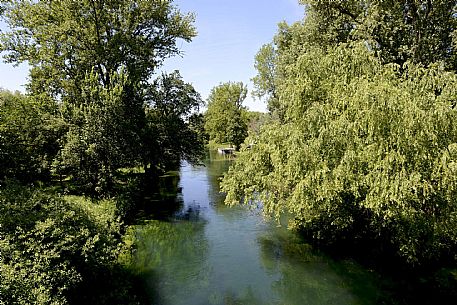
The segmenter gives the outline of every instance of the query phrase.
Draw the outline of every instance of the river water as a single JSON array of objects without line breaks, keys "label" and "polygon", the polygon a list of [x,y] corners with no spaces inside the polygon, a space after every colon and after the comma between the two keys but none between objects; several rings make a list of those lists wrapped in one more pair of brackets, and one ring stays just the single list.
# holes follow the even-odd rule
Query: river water
[{"label": "river water", "polygon": [[334,260],[314,249],[291,232],[271,221],[264,219],[259,211],[241,207],[231,208],[223,205],[223,195],[219,193],[219,178],[227,169],[231,161],[213,154],[204,166],[195,167],[185,164],[181,168],[179,185],[182,190],[178,198],[181,207],[169,217],[147,221],[136,229],[137,246],[135,266],[140,270],[145,281],[151,304],[172,305],[263,304],[299,305],[308,304],[379,304],[384,297],[378,288],[379,279],[376,274],[364,269],[352,260]]}]

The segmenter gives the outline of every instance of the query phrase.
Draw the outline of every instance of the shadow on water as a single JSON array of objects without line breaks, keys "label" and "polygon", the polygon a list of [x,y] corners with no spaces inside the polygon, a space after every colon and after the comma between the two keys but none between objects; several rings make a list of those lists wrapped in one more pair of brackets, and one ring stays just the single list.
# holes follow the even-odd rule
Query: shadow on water
[{"label": "shadow on water", "polygon": [[282,228],[277,229],[260,235],[258,239],[261,249],[261,261],[267,271],[273,273],[278,272],[282,275],[281,279],[275,282],[272,287],[286,304],[340,304],[381,304],[412,305],[454,304],[457,297],[457,270],[445,269],[427,273],[409,270],[405,267],[394,270],[392,266],[387,267],[383,270],[379,266],[369,265],[358,256],[339,255],[319,248],[308,243],[299,235],[287,232]]},{"label": "shadow on water", "polygon": [[377,284],[376,276],[365,270],[358,265],[349,261],[335,261],[292,234],[288,234],[281,229],[277,229],[276,232],[263,235],[258,238],[261,249],[261,260],[263,265],[268,272],[281,274],[281,278],[272,284],[272,289],[279,295],[285,304],[378,304],[381,293]]},{"label": "shadow on water", "polygon": [[117,201],[117,206],[119,213],[123,217],[123,221],[128,224],[138,224],[145,220],[154,219],[166,221],[174,214],[182,210],[183,206],[183,202],[182,191],[179,185],[180,179],[179,171],[174,171],[158,177],[151,181],[142,174],[131,174],[127,175],[123,178],[126,182],[119,191],[119,195]]},{"label": "shadow on water", "polygon": [[[135,267],[137,272],[143,275],[146,280],[146,286],[151,298],[161,304],[176,304],[175,299],[181,299],[186,295],[191,295],[193,291],[207,286],[209,269],[205,262],[205,257],[208,250],[208,242],[204,235],[204,229],[205,223],[201,221],[189,221],[185,219],[166,222],[154,220],[147,222],[136,230],[136,240]],[[189,219],[199,219],[189,212]],[[180,287],[179,291],[175,291],[176,287]]]}]

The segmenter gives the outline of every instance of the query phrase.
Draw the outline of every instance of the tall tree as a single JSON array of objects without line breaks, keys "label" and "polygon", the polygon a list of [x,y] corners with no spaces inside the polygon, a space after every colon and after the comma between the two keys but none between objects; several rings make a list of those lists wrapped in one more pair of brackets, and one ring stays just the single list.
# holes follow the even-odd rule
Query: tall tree
[{"label": "tall tree", "polygon": [[[285,112],[283,120],[274,120],[264,126],[259,134],[253,134],[249,141],[255,143],[251,150],[242,151],[222,182],[222,190],[227,193],[226,203],[233,204],[262,201],[265,213],[279,217],[283,212],[292,215],[290,226],[323,243],[356,243],[362,241],[376,242],[381,248],[394,249],[401,258],[413,265],[451,257],[457,248],[457,208],[453,198],[457,183],[455,173],[457,133],[455,104],[457,77],[450,60],[455,54],[454,48],[411,37],[408,15],[414,2],[420,14],[431,3],[435,15],[421,25],[420,35],[429,35],[426,29],[439,27],[437,36],[449,37],[453,32],[452,19],[445,1],[305,1],[309,4],[306,21],[289,26],[282,23],[274,41],[278,53],[275,81],[280,109]],[[380,33],[368,30],[388,25],[390,30]],[[380,22],[376,17],[388,17],[388,23]],[[379,44],[374,43],[377,34],[381,35]],[[374,21],[375,28],[367,27]]]},{"label": "tall tree", "polygon": [[314,48],[325,50],[341,43],[362,42],[371,50],[377,53],[384,64],[395,63],[401,66],[408,61],[427,66],[435,62],[443,62],[447,70],[457,70],[455,46],[457,45],[457,20],[456,16],[457,6],[457,1],[436,0],[432,1],[423,0],[381,1],[352,0],[348,1],[305,0],[300,1],[306,8],[306,20],[289,25],[284,22],[280,23],[272,43],[262,46],[255,58],[257,73],[253,80],[256,87],[256,93],[269,98],[269,109],[271,113],[279,114],[279,119],[283,119],[286,111],[283,104],[278,101],[282,92],[278,89],[281,83],[287,79],[288,72],[287,67],[295,62],[298,57]]},{"label": "tall tree", "polygon": [[130,103],[125,103],[127,94],[126,89],[130,85],[127,75],[122,72],[109,77],[111,84],[106,88],[97,82],[98,76],[95,72],[88,74],[82,88],[81,105],[65,104],[64,114],[68,116],[67,125],[67,132],[61,142],[62,148],[54,163],[55,171],[60,175],[71,174],[83,191],[101,194],[112,188],[115,171],[119,168],[132,165],[136,152],[132,151],[131,143],[135,140],[140,142],[140,137],[136,132],[132,134],[131,122],[127,119],[135,115],[130,112]]},{"label": "tall tree", "polygon": [[183,81],[178,71],[168,74],[163,74],[155,80],[149,88],[145,99],[147,103],[146,110],[146,114],[147,126],[144,132],[146,141],[143,144],[142,152],[143,164],[146,170],[151,174],[158,173],[178,168],[183,159],[195,164],[201,159],[203,151],[203,140],[191,126],[191,119],[196,112],[203,103],[199,93],[194,89],[192,85]]},{"label": "tall tree", "polygon": [[38,1],[15,0],[2,2],[3,16],[11,31],[0,34],[0,48],[7,62],[18,63],[27,61],[31,68],[28,89],[30,95],[42,98],[52,98],[60,107],[61,113],[68,125],[67,135],[61,141],[62,150],[55,162],[56,170],[70,173],[89,188],[109,186],[114,173],[119,167],[135,165],[143,161],[142,149],[149,133],[160,133],[148,129],[145,107],[148,92],[151,87],[149,81],[157,67],[168,57],[179,54],[176,42],[179,38],[189,42],[195,34],[192,14],[183,15],[173,4],[173,0],[140,0],[136,1],[118,0],[90,0],[76,1],[66,0],[58,1],[44,0]]},{"label": "tall tree", "polygon": [[168,57],[180,53],[175,40],[182,39],[188,41],[195,36],[195,30],[192,24],[194,17],[190,14],[184,15],[172,4],[172,0],[139,0],[135,1],[119,0],[86,0],[78,1],[64,0],[60,1],[44,0],[37,1],[14,0],[2,2],[5,10],[3,17],[11,30],[0,35],[0,51],[4,52],[6,61],[16,63],[27,61],[32,68],[29,88],[32,93],[44,92],[64,99],[77,100],[81,92],[81,85],[87,73],[94,71],[99,77],[99,81],[105,86],[109,86],[111,75],[123,67],[134,83],[147,81],[157,67]]},{"label": "tall tree", "polygon": [[209,135],[210,140],[220,143],[228,143],[233,144],[237,149],[243,142],[247,135],[247,123],[243,114],[245,110],[242,104],[246,97],[247,93],[247,87],[241,82],[227,82],[219,85],[213,88],[208,99],[208,108],[205,114],[205,129]]}]

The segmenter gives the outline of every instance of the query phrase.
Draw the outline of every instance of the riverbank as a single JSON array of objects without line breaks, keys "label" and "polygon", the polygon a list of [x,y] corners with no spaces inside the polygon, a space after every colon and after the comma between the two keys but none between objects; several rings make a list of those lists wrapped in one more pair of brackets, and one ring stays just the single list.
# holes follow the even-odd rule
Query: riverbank
[{"label": "riverbank", "polygon": [[440,268],[425,270],[412,270],[388,260],[373,256],[361,248],[343,252],[341,247],[332,249],[310,244],[299,234],[277,226],[276,222],[264,218],[260,210],[241,206],[231,207],[224,205],[224,195],[219,192],[220,178],[234,161],[213,152],[209,154],[204,166],[194,166],[184,163],[180,171],[163,176],[158,184],[160,188],[145,190],[143,184],[134,179],[125,184],[115,199],[93,200],[80,196],[70,195],[58,196],[54,189],[42,190],[19,187],[10,189],[9,193],[2,189],[1,216],[2,256],[8,258],[1,261],[0,290],[4,296],[22,294],[22,304],[32,304],[36,298],[80,304],[161,304],[165,305],[196,304],[343,304],[393,304],[404,305],[453,304],[457,297],[456,268]]},{"label": "riverbank", "polygon": [[0,276],[1,304],[145,304],[144,292],[137,288],[138,278],[130,271],[128,261],[131,249],[123,241],[122,235],[123,227],[114,200],[92,200],[79,196],[61,196],[44,189],[34,188],[10,184],[0,189],[0,241],[1,245]]}]

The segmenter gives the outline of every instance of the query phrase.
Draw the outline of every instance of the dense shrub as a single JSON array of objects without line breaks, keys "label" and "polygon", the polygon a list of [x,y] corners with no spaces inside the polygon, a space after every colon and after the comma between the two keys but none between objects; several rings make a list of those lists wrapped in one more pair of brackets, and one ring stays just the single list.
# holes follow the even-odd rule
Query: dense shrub
[{"label": "dense shrub", "polygon": [[120,224],[115,214],[112,202],[108,201],[93,203],[77,197],[64,198],[48,195],[39,191],[33,191],[20,187],[10,187],[0,190],[0,304],[111,304],[115,301],[125,304],[132,304],[136,302],[128,272],[118,263],[118,255],[121,248],[120,235]]}]

